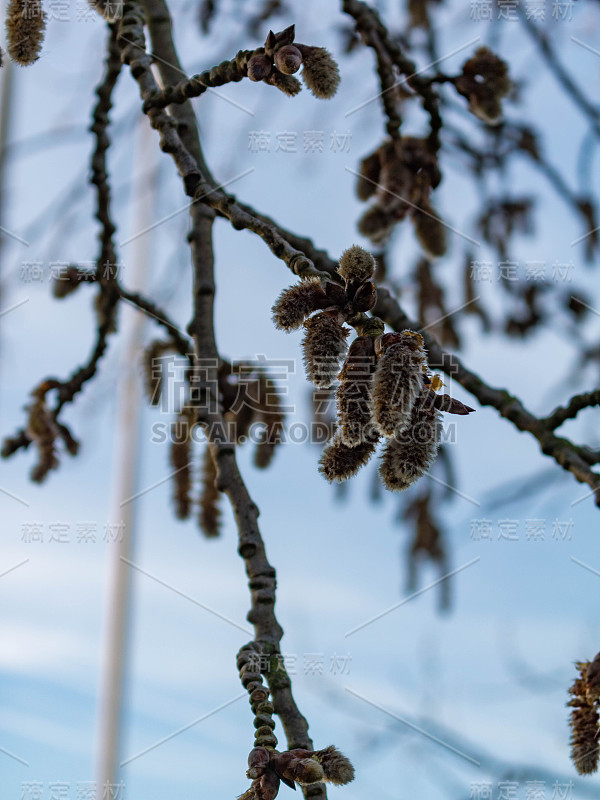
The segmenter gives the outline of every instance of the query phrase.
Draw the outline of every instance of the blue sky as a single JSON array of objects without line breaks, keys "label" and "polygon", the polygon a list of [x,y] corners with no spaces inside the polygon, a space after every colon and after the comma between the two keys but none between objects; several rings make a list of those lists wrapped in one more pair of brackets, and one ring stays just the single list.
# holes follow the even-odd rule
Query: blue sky
[{"label": "blue sky", "polygon": [[[335,742],[358,769],[355,783],[331,790],[331,797],[469,798],[473,782],[491,780],[496,794],[503,769],[520,773],[518,797],[526,798],[527,781],[544,780],[548,799],[554,782],[574,781],[574,797],[589,797],[600,785],[597,776],[579,781],[569,762],[566,691],[574,676],[573,661],[595,656],[600,639],[597,605],[600,577],[572,559],[600,571],[597,511],[585,489],[540,454],[537,444],[487,408],[458,421],[456,442],[451,446],[460,494],[440,510],[448,531],[453,602],[450,614],[439,615],[435,586],[348,637],[347,632],[404,600],[407,533],[397,521],[398,500],[387,494],[378,506],[369,502],[373,465],[355,479],[343,503],[317,473],[318,449],[306,445],[286,444],[266,473],[254,470],[249,449],[240,450],[241,469],[258,506],[269,558],[278,571],[277,614],[286,632],[281,649],[295,664],[294,693],[319,748]],[[21,564],[1,580],[0,667],[3,688],[0,743],[4,799],[22,800],[26,784],[39,783],[47,799],[60,783],[70,799],[93,777],[109,547],[101,538],[109,513],[120,339],[114,336],[97,378],[64,414],[84,445],[77,459],[66,458],[42,487],[29,483],[30,453],[0,463],[4,571]],[[50,298],[49,281],[29,282],[23,277],[25,261],[86,261],[95,257],[97,228],[92,221],[93,195],[85,183],[92,138],[85,132],[103,52],[104,30],[100,21],[78,22],[74,6],[67,21],[51,20],[41,61],[16,75],[6,226],[30,245],[4,239],[3,306],[22,305],[0,318],[1,420],[3,435],[20,426],[29,390],[47,374],[67,375],[86,358],[93,339],[92,297],[85,287],[61,303]],[[134,572],[122,748],[122,778],[127,799],[239,795],[246,787],[245,762],[252,740],[252,719],[235,670],[235,652],[250,636],[140,572]],[[194,100],[210,165],[223,183],[252,168],[230,190],[336,254],[359,239],[354,225],[363,207],[354,197],[352,168],[383,138],[380,110],[375,102],[349,117],[346,112],[377,94],[368,50],[341,62],[343,84],[332,102],[317,101],[305,91],[292,100],[246,81]],[[222,538],[205,542],[192,522],[174,522],[167,481],[137,499],[133,560],[138,567],[245,628],[249,599],[232,516],[227,509]],[[278,333],[270,321],[270,306],[292,276],[255,236],[231,230],[222,219],[216,223],[217,340],[224,357],[294,359],[299,366],[288,382],[297,420],[307,419],[308,388],[300,367],[298,335]],[[565,383],[575,365],[575,351],[559,318],[555,327],[532,341],[508,343],[484,336],[470,319],[464,326],[464,361],[493,385],[510,387],[535,413],[547,413],[573,391],[595,386],[593,372]],[[505,22],[497,46],[518,73],[528,76],[525,107],[508,106],[509,114],[537,122],[552,116],[546,151],[575,183],[576,147],[586,129],[577,112],[540,68],[532,45],[515,22]],[[520,164],[506,179],[512,192],[531,186],[539,201],[536,236],[515,239],[518,260],[574,261],[574,281],[600,304],[594,275],[571,244],[582,228],[530,167]],[[143,287],[185,327],[191,308],[185,212],[156,227]],[[137,232],[130,208],[135,129],[140,117],[134,81],[121,75],[113,115],[118,143],[111,153],[119,242]],[[247,45],[238,13],[208,38],[200,36],[191,4],[174,2],[176,41],[190,75]],[[560,22],[561,55],[573,73],[589,76],[586,87],[594,101],[600,58],[570,40],[597,41],[600,19],[593,4],[579,4],[570,23]],[[298,39],[339,52],[336,6],[313,1],[281,19],[281,27],[296,21]],[[473,187],[448,158],[446,177],[437,194],[439,212],[459,231],[468,227],[479,209]],[[152,442],[152,426],[171,417],[143,409],[136,483],[141,492],[169,474],[167,448]],[[471,21],[467,4],[446,4],[438,21],[444,53],[491,35],[491,23]],[[171,162],[160,155],[147,169],[160,180],[155,219],[166,217],[186,204]],[[409,228],[398,231],[391,251],[395,278],[403,281],[418,251]],[[451,235],[449,254],[440,264],[451,308],[461,304],[457,273],[463,242]],[[544,470],[547,487],[510,505],[493,506],[505,490]],[[599,445],[594,412],[586,412],[564,429],[575,438]],[[298,153],[274,152],[277,132],[297,132]],[[304,131],[323,131],[324,153],[303,153]],[[75,531],[84,521],[97,525],[97,543],[77,544]],[[474,520],[491,519],[494,541],[473,541]],[[252,131],[271,134],[271,153],[248,149]],[[545,541],[525,541],[528,521],[545,520]],[[46,541],[54,523],[69,525],[70,544]],[[351,133],[349,153],[329,150],[332,133]],[[518,542],[498,540],[502,520],[517,521]],[[25,524],[43,525],[44,543],[22,542]],[[569,539],[552,538],[554,521],[572,522]],[[420,131],[420,113],[406,111],[406,132]],[[458,69],[474,44],[448,59],[447,70]],[[438,579],[438,572],[427,566],[420,573],[421,589]],[[126,285],[131,244],[118,250]],[[305,674],[311,658],[322,663],[322,674]],[[598,316],[591,315],[586,333],[598,337]],[[191,727],[137,758],[141,752],[186,726]],[[468,393],[450,383],[452,394],[469,403]],[[405,278],[403,296],[412,311],[413,296]],[[407,727],[399,717],[444,742]],[[230,702],[202,722],[191,723]]]}]

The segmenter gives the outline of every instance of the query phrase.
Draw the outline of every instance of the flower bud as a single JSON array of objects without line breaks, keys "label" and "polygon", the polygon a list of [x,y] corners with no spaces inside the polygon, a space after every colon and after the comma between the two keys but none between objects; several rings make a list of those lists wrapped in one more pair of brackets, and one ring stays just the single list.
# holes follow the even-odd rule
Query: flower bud
[{"label": "flower bud", "polygon": [[343,308],[349,300],[346,292],[340,285],[330,281],[325,281],[324,286],[328,304],[337,306]]},{"label": "flower bud", "polygon": [[[321,765],[310,757],[312,751],[292,750],[277,755],[273,757],[273,764],[276,771],[280,778],[289,784],[297,783],[301,785],[305,785],[318,782],[324,780],[324,771]],[[305,757],[299,757],[297,753],[304,753]]]},{"label": "flower bud", "polygon": [[357,245],[353,245],[342,253],[338,264],[337,271],[344,279],[348,283],[352,282],[363,283],[372,278],[375,268],[375,261],[372,255],[361,247]]},{"label": "flower bud", "polygon": [[372,281],[368,281],[360,286],[353,298],[352,302],[354,310],[359,313],[369,311],[376,305],[377,299],[377,293],[375,285]]},{"label": "flower bud", "polygon": [[264,747],[258,746],[251,751],[248,757],[248,764],[247,777],[253,779],[260,777],[264,772],[270,759],[270,752]]},{"label": "flower bud", "polygon": [[275,53],[274,60],[275,66],[281,73],[288,74],[296,73],[299,69],[302,63],[302,55],[299,49],[295,46],[291,44],[279,48]]},{"label": "flower bud", "polygon": [[258,800],[275,800],[279,790],[280,780],[274,771],[268,769],[261,777],[259,780],[259,785]]},{"label": "flower bud", "polygon": [[255,82],[262,81],[270,75],[272,70],[272,63],[270,58],[263,54],[255,54],[249,60],[247,66],[247,73],[250,80]]}]

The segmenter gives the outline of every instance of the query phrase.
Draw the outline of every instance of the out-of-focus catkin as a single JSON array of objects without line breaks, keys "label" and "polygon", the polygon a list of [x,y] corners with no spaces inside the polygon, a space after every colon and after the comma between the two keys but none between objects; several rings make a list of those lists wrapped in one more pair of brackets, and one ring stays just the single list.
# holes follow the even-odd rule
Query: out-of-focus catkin
[{"label": "out-of-focus catkin", "polygon": [[217,537],[220,533],[220,520],[221,516],[220,505],[220,493],[217,487],[216,482],[217,475],[213,459],[208,444],[204,450],[202,462],[201,483],[202,488],[199,502],[200,506],[199,523],[201,529],[207,538],[212,538]]},{"label": "out-of-focus catkin", "polygon": [[257,468],[264,469],[270,465],[276,451],[276,447],[281,443],[284,426],[285,415],[282,409],[282,403],[274,381],[264,372],[260,371],[257,377],[257,408],[255,412],[256,421],[262,425],[258,438],[254,454],[254,463]]},{"label": "out-of-focus catkin", "polygon": [[10,0],[7,10],[6,21],[7,51],[13,61],[23,66],[27,66],[38,60],[44,39],[46,17],[40,0]]},{"label": "out-of-focus catkin", "polygon": [[437,258],[443,256],[446,252],[447,247],[446,232],[445,226],[435,211],[429,204],[420,209],[415,209],[412,216],[416,236],[421,246],[427,255],[432,258]]},{"label": "out-of-focus catkin", "polygon": [[176,518],[181,519],[187,519],[190,513],[191,503],[190,499],[191,479],[192,474],[191,467],[191,433],[193,421],[190,413],[184,409],[178,415],[176,419],[172,424],[172,437],[170,455],[171,465],[174,471],[173,476],[173,496]]},{"label": "out-of-focus catkin", "polygon": [[484,122],[490,125],[496,125],[502,120],[502,99],[510,93],[513,87],[509,75],[508,64],[486,47],[481,47],[476,50],[475,54],[463,64],[461,75],[454,79],[454,84],[458,92],[469,100],[469,108],[472,113]]}]

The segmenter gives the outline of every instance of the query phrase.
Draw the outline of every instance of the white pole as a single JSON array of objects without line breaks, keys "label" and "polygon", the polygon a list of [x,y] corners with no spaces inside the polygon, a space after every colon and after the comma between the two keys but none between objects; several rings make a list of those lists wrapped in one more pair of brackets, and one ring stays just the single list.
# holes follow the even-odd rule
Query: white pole
[{"label": "white pole", "polygon": [[[101,680],[97,758],[97,797],[114,796],[104,787],[119,784],[119,757],[121,738],[121,712],[127,651],[128,618],[131,568],[124,559],[130,560],[134,543],[136,501],[126,502],[135,495],[138,460],[140,411],[143,401],[139,369],[143,344],[145,318],[143,314],[123,303],[120,309],[120,326],[122,347],[117,396],[113,477],[110,505],[110,523],[121,524],[122,540],[109,544],[109,579],[106,618],[104,662]],[[132,186],[132,236],[149,228],[152,223],[156,194],[151,173],[156,160],[156,143],[147,119],[141,118],[138,123],[135,146],[135,162]],[[152,254],[151,248],[152,232],[148,232],[134,239],[123,253],[122,281],[133,290],[147,288]]]},{"label": "white pole", "polygon": [[[4,64],[0,70],[0,280],[1,278],[2,255],[4,232],[1,228],[5,226],[6,198],[6,150],[11,112],[11,104],[14,79],[14,68],[7,54],[3,53]],[[2,306],[2,286],[0,281],[0,306]]]}]

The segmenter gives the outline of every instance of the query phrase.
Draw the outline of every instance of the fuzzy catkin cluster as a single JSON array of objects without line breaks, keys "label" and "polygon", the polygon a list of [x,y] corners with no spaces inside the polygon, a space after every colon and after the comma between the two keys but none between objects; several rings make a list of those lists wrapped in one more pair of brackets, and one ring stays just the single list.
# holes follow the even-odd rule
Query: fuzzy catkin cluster
[{"label": "fuzzy catkin cluster", "polygon": [[302,67],[302,77],[308,89],[318,98],[329,99],[336,93],[340,80],[339,68],[331,55],[324,47],[313,47],[294,42],[296,28],[292,25],[280,33],[269,32],[264,47],[256,49],[247,64],[247,74],[251,81],[263,81],[274,86],[290,96],[296,95],[301,89],[301,84],[293,75]]},{"label": "fuzzy catkin cluster", "polygon": [[305,368],[308,379],[319,388],[327,388],[334,383],[347,349],[347,340],[350,330],[342,324],[373,308],[377,297],[375,287],[371,280],[375,266],[373,256],[358,246],[353,246],[345,251],[339,259],[338,273],[345,283],[344,289],[339,284],[314,278],[306,279],[284,291],[272,308],[274,322],[277,328],[288,331],[304,327],[305,332],[302,344]]},{"label": "fuzzy catkin cluster", "polygon": [[600,757],[600,737],[599,714],[600,690],[600,652],[592,662],[580,662],[576,664],[579,675],[569,690],[571,697],[567,705],[572,708],[570,722],[572,731],[571,736],[571,757],[578,772],[583,775],[591,774],[597,771]]},{"label": "fuzzy catkin cluster", "polygon": [[[388,438],[378,472],[387,489],[400,491],[407,488],[429,469],[437,453],[440,432],[439,415],[430,396],[435,394],[425,383],[429,375],[422,337],[411,331],[405,331],[400,334],[384,334],[376,337],[358,337],[353,344],[354,351],[344,366],[338,396],[338,429],[332,441],[324,450],[320,463],[320,471],[330,481],[342,481],[354,475],[372,456],[380,437]],[[369,368],[361,374],[361,381],[353,380],[352,370],[357,353],[361,353]],[[348,380],[354,390],[352,395],[364,402],[354,407],[348,402]]]},{"label": "fuzzy catkin cluster", "polygon": [[41,0],[10,0],[7,8],[6,19],[7,50],[10,57],[14,62],[22,66],[28,66],[38,60],[44,39],[46,16],[42,7]]},{"label": "fuzzy catkin cluster", "polygon": [[489,125],[496,125],[502,120],[502,99],[508,95],[514,86],[509,76],[508,64],[486,47],[479,47],[474,55],[463,64],[461,75],[453,80],[456,90],[468,99],[470,112]]},{"label": "fuzzy catkin cluster", "polygon": [[358,336],[352,344],[347,360],[340,374],[340,384],[337,391],[338,427],[332,440],[322,453],[319,469],[329,482],[347,480],[370,460],[381,437],[387,439],[380,464],[379,475],[385,487],[393,491],[404,491],[429,470],[437,454],[441,429],[440,410],[463,415],[474,410],[448,396],[435,394],[442,382],[430,375],[421,335],[408,330],[398,334],[382,334],[373,323],[369,335]]},{"label": "fuzzy catkin cluster", "polygon": [[361,162],[356,189],[359,200],[374,200],[359,221],[359,231],[376,244],[385,243],[396,224],[407,217],[411,217],[417,238],[425,252],[433,258],[443,255],[446,250],[445,227],[431,204],[430,198],[431,192],[441,181],[435,153],[431,150],[426,140],[412,137],[388,140]]},{"label": "fuzzy catkin cluster", "polygon": [[[304,327],[303,353],[307,377],[319,388],[330,388],[337,377],[339,381],[336,391],[337,426],[320,459],[319,470],[329,482],[341,482],[353,477],[372,457],[382,436],[387,440],[380,466],[380,479],[389,490],[405,490],[428,470],[436,457],[440,435],[440,411],[464,415],[474,410],[447,395],[435,394],[442,382],[430,374],[422,337],[414,331],[406,330],[401,333],[385,334],[383,321],[364,313],[373,309],[377,300],[376,288],[372,281],[375,265],[372,255],[355,244],[343,252],[336,271],[344,281],[344,287],[315,278],[306,279],[284,291],[273,306],[273,319],[278,328],[289,331]],[[349,322],[358,334],[351,345],[339,374],[340,363],[346,351],[346,339],[351,331],[342,322]]]}]

